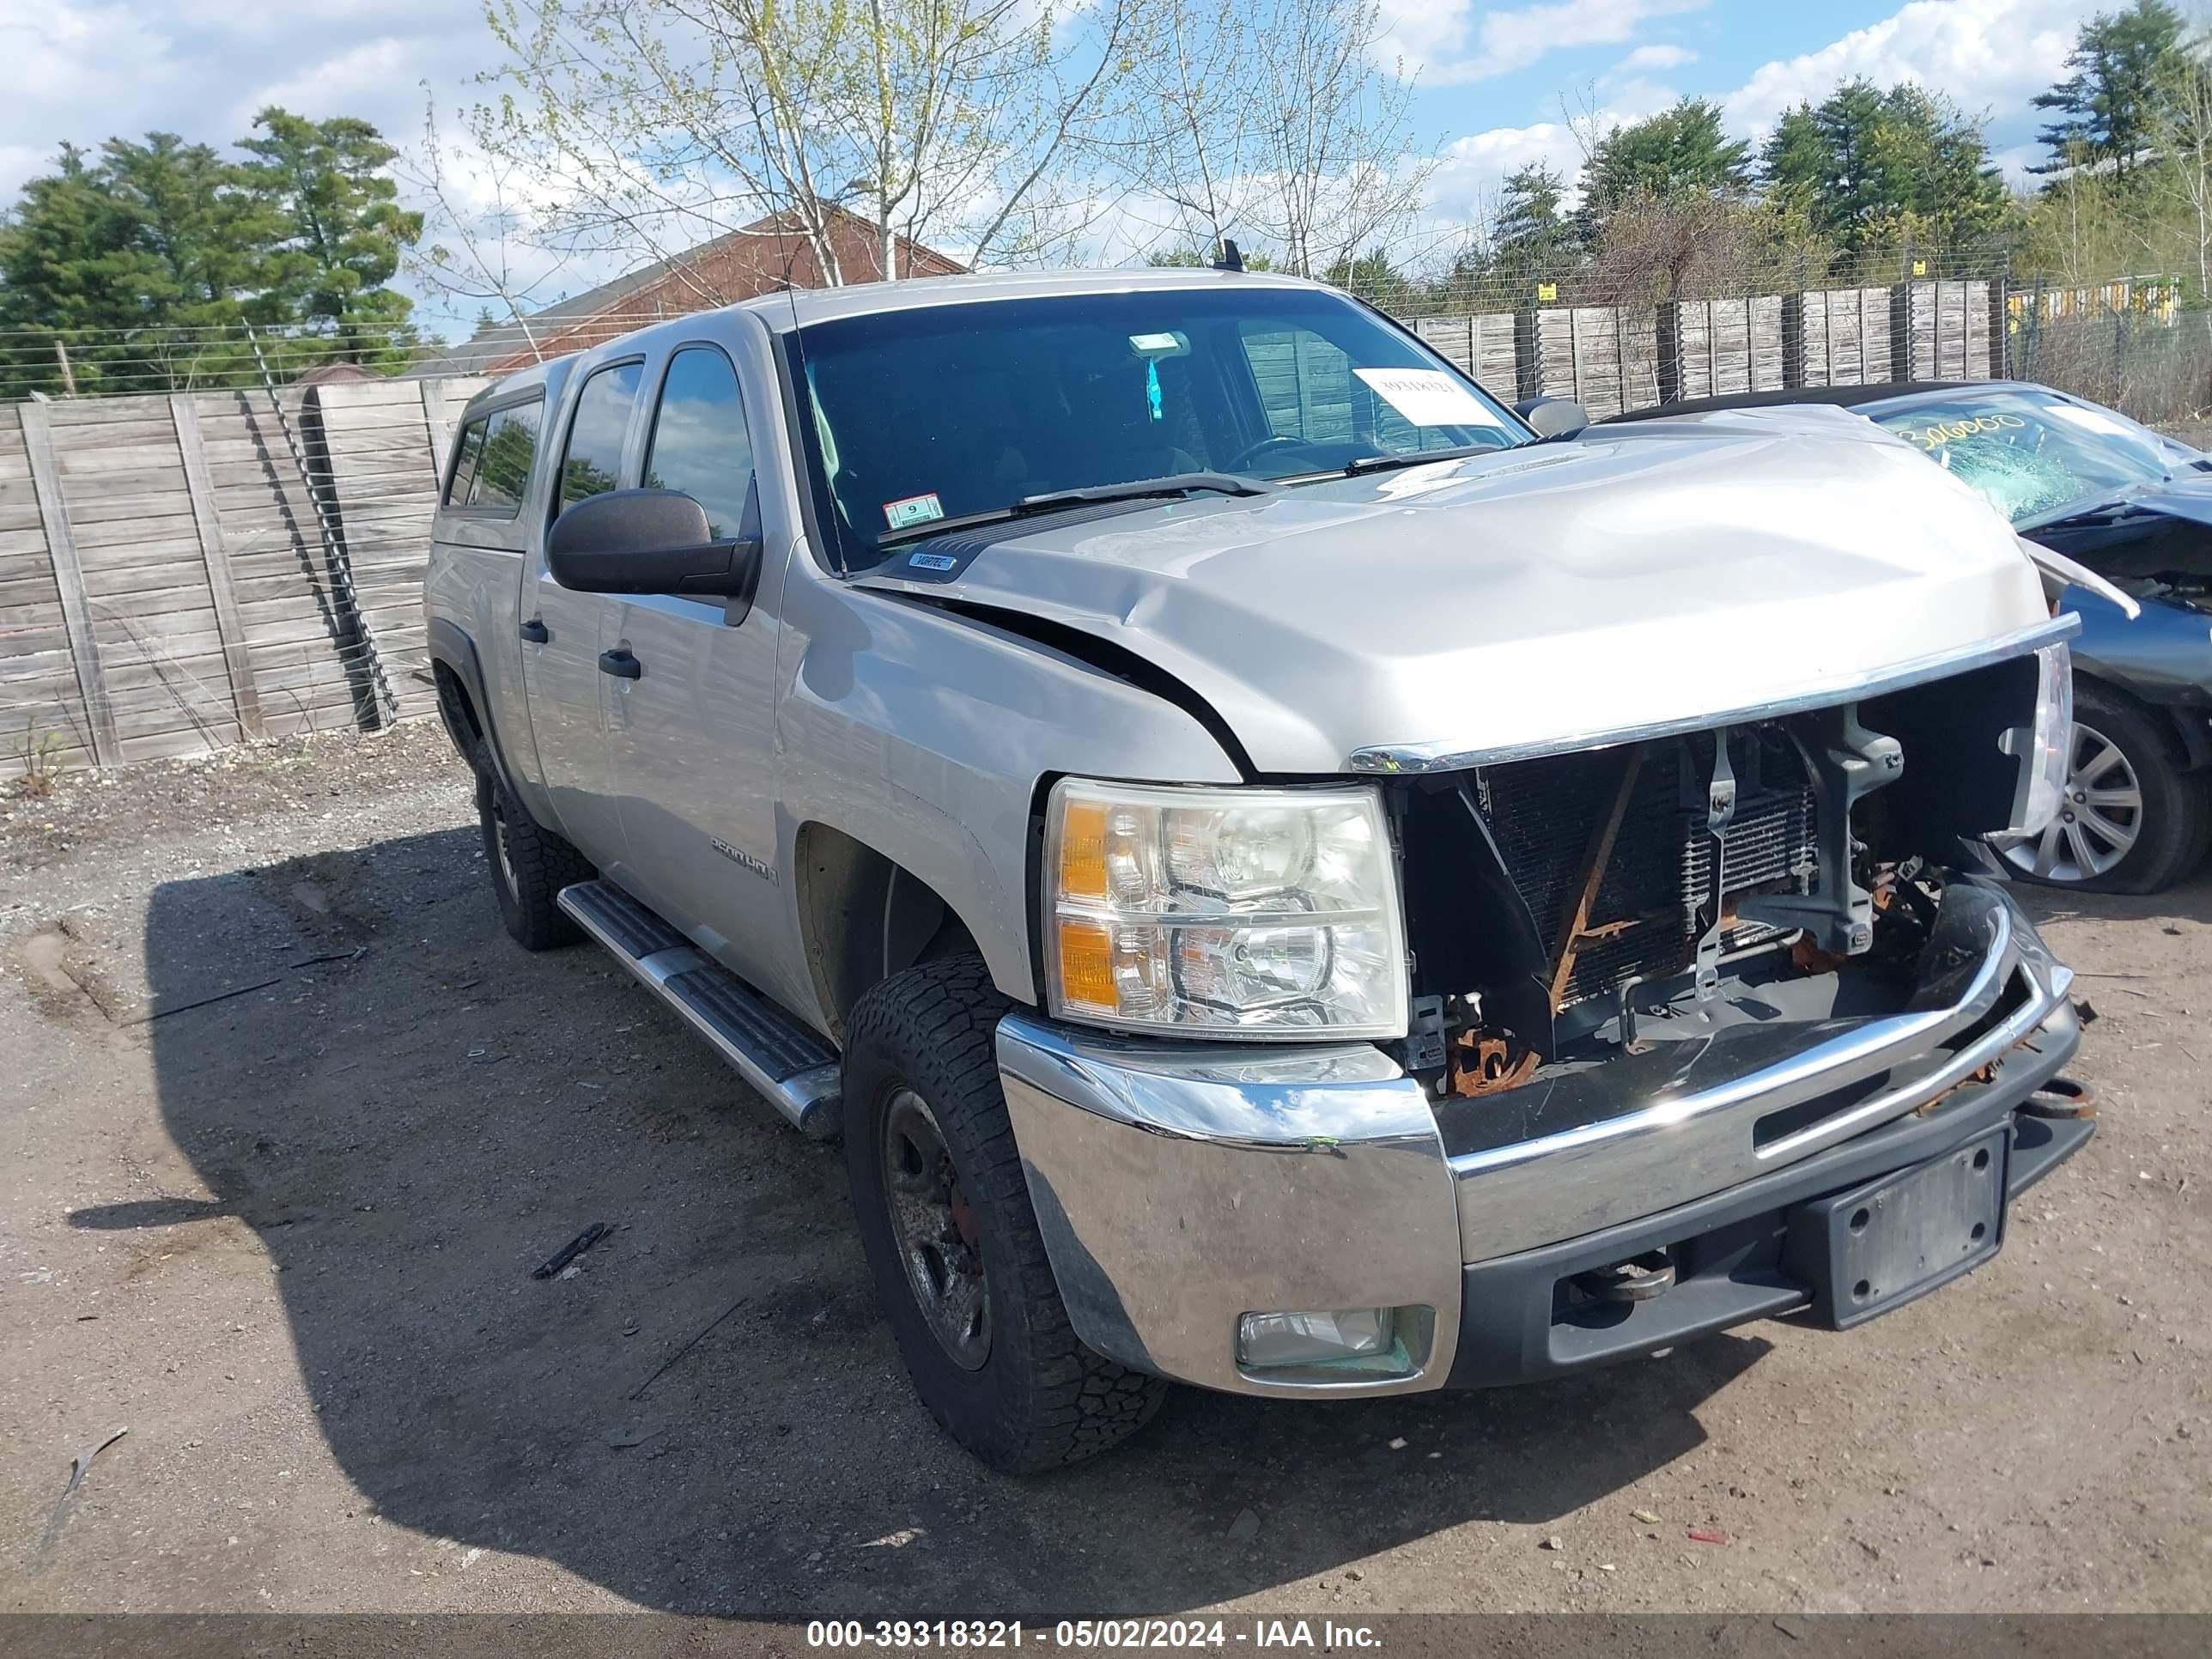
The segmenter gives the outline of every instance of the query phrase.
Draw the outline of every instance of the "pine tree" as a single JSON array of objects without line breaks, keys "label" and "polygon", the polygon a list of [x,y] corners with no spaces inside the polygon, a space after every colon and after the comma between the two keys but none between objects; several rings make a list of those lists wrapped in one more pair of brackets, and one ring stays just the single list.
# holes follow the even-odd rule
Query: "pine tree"
[{"label": "pine tree", "polygon": [[1812,229],[1851,250],[1887,246],[1902,240],[1955,247],[1993,230],[2002,218],[2006,198],[2001,179],[1990,161],[1979,123],[1960,114],[1948,102],[1908,82],[1884,91],[1862,77],[1840,85],[1818,106],[1802,105],[1785,113],[1761,150],[1760,176],[1770,204],[1802,216]]},{"label": "pine tree", "polygon": [[2051,155],[2033,170],[2048,175],[2082,165],[2108,167],[2124,179],[2147,159],[2159,120],[2159,85],[2165,61],[2182,40],[2184,24],[2179,13],[2165,0],[2137,0],[2118,12],[2100,13],[2080,27],[2066,63],[2072,74],[2033,100],[2033,107],[2057,112],[2038,136]]},{"label": "pine tree", "polygon": [[1571,229],[1560,208],[1566,181],[1548,164],[1532,163],[1517,170],[1504,179],[1499,211],[1493,229],[1493,264],[1499,276],[1510,284],[1522,285],[1554,276],[1571,255]]},{"label": "pine tree", "polygon": [[262,282],[277,307],[295,323],[334,325],[343,356],[356,362],[382,357],[405,345],[404,326],[412,306],[406,297],[386,287],[398,271],[401,250],[421,236],[423,217],[398,207],[397,186],[386,170],[398,154],[368,122],[344,116],[315,123],[272,106],[255,118],[258,136],[241,141],[239,147],[255,158],[241,169],[244,179],[282,219],[285,234],[266,254]]},{"label": "pine tree", "polygon": [[383,172],[395,155],[368,124],[343,117],[315,125],[273,108],[264,112],[243,163],[167,132],[107,141],[95,155],[64,145],[52,173],[29,181],[0,236],[0,324],[15,331],[8,366],[0,367],[0,396],[59,389],[52,342],[66,343],[80,391],[171,388],[249,382],[258,372],[244,328],[323,325],[324,343],[283,355],[289,372],[334,354],[395,368],[406,356],[409,301],[388,288],[402,246],[420,233],[421,216],[398,209],[395,185]]},{"label": "pine tree", "polygon": [[1584,199],[1589,207],[1600,215],[1632,192],[1666,197],[1686,194],[1736,196],[1747,189],[1752,171],[1749,143],[1726,137],[1720,106],[1700,98],[1686,98],[1660,113],[1613,131],[1596,144],[1584,173]]}]

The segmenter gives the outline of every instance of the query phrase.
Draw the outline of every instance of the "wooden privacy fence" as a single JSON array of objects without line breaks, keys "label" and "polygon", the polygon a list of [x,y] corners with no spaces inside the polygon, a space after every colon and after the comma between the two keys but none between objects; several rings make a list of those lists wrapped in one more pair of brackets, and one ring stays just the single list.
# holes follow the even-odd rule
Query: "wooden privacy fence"
[{"label": "wooden privacy fence", "polygon": [[65,767],[213,751],[243,739],[337,727],[369,728],[432,708],[419,598],[439,471],[455,410],[483,381],[447,378],[0,405],[0,775],[23,770],[34,753]]},{"label": "wooden privacy fence", "polygon": [[1510,312],[1417,319],[1412,325],[1425,341],[1498,394],[1516,400],[1547,396],[1573,398],[1595,418],[1665,402],[1763,390],[1912,380],[1998,378],[2004,374],[2006,285],[2001,279],[1917,280],[1891,285],[1661,303],[1656,307],[1547,306]]}]

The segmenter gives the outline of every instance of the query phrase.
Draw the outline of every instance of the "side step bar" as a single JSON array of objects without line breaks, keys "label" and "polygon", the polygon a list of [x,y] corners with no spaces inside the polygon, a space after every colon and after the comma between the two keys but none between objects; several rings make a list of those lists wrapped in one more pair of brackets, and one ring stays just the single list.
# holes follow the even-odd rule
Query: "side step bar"
[{"label": "side step bar", "polygon": [[565,887],[557,896],[560,908],[641,982],[696,1029],[747,1081],[809,1138],[829,1139],[839,1130],[842,1069],[836,1054],[819,1035],[790,1018],[734,975],[702,953],[661,916],[609,881],[596,880]]}]

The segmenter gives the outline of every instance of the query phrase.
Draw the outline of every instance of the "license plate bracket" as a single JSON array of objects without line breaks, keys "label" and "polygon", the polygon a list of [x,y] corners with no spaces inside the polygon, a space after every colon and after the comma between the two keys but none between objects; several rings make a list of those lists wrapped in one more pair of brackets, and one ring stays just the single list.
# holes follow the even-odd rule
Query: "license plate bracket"
[{"label": "license plate bracket", "polygon": [[2006,1166],[2011,1132],[2007,1123],[1938,1158],[1790,1210],[1783,1257],[1786,1272],[1812,1290],[1811,1320],[1832,1328],[1847,1328],[1893,1310],[1982,1265],[2001,1249],[2005,1221]]}]

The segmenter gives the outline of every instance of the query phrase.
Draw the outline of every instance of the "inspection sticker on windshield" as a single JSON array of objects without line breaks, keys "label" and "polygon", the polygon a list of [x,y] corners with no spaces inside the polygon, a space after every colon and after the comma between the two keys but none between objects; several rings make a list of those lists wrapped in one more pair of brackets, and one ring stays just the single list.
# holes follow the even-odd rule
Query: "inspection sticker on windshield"
[{"label": "inspection sticker on windshield", "polygon": [[932,492],[885,502],[883,508],[889,526],[892,530],[901,530],[917,525],[941,519],[945,516],[938,495]]},{"label": "inspection sticker on windshield", "polygon": [[1498,420],[1464,385],[1449,374],[1440,370],[1398,368],[1355,368],[1357,376],[1407,420],[1419,427],[1449,426],[1498,427]]}]

